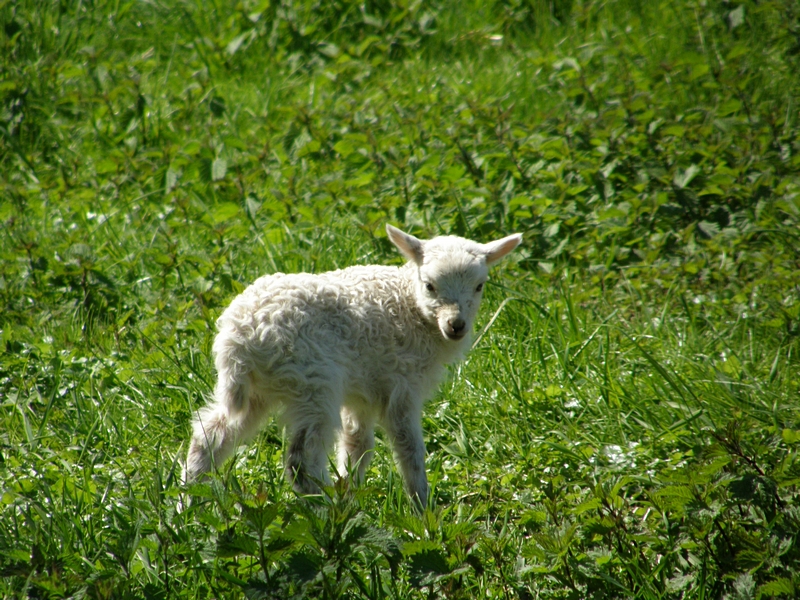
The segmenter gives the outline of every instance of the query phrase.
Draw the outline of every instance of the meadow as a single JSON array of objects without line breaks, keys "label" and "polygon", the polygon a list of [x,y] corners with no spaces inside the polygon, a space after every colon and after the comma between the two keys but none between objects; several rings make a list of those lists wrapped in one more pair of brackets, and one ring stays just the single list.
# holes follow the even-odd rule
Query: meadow
[{"label": "meadow", "polygon": [[[799,597],[800,582],[800,5],[791,0],[466,0],[456,3],[439,0],[0,0],[0,594],[4,598],[316,598],[329,599],[520,598],[754,599]],[[207,482],[185,487],[179,477],[193,412],[206,401],[215,380],[211,355],[216,319],[229,301],[262,273],[329,270],[361,263],[401,264],[383,229],[387,221],[422,237],[451,233],[485,241],[519,231],[524,244],[491,275],[470,358],[455,367],[426,410],[424,421],[433,506],[417,516],[403,490],[383,435],[362,487],[334,486],[328,499],[298,497],[283,478],[284,433],[276,421]]]}]

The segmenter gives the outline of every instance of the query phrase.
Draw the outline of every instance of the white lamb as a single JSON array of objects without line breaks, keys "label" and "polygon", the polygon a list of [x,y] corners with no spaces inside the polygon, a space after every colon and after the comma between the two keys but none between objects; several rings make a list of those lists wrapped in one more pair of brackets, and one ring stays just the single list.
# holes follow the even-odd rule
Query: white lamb
[{"label": "white lamb", "polygon": [[285,471],[299,493],[314,493],[331,482],[327,472],[327,453],[338,429],[338,464],[340,474],[362,479],[373,452],[375,424],[381,424],[390,439],[410,497],[423,508],[428,502],[428,484],[424,468],[425,450],[420,420],[424,402],[432,395],[444,374],[444,365],[461,358],[470,347],[470,334],[490,267],[514,249],[522,239],[518,233],[485,245],[451,235],[422,241],[387,224],[388,237],[409,261],[404,267],[358,266],[320,274],[275,274],[258,279],[231,303],[217,322],[219,331],[213,346],[218,377],[213,403],[198,411],[186,464],[186,481],[192,481],[230,457],[236,446],[253,438],[271,409],[283,406],[290,438]]}]

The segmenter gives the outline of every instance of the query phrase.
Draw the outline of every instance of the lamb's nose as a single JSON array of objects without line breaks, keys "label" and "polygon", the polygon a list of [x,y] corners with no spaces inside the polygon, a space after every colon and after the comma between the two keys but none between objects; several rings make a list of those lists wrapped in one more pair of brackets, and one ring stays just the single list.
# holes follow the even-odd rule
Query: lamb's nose
[{"label": "lamb's nose", "polygon": [[459,317],[459,318],[449,320],[448,324],[456,335],[462,334],[466,326],[465,320]]}]

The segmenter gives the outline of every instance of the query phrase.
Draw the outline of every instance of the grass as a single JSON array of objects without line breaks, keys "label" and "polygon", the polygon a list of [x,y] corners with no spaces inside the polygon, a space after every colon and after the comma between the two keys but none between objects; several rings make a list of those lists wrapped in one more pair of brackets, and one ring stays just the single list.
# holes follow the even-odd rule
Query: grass
[{"label": "grass", "polygon": [[[495,598],[791,598],[797,595],[800,416],[798,410],[800,143],[797,136],[799,15],[795,3],[605,2],[247,2],[34,2],[0,2],[0,174],[0,266],[0,588],[4,597]],[[485,240],[519,230],[526,242],[488,285],[478,344],[427,407],[424,424],[435,507],[418,518],[409,507],[383,437],[362,489],[333,489],[331,502],[297,498],[282,479],[283,431],[274,422],[207,484],[183,488],[177,479],[193,411],[204,402],[215,380],[210,355],[216,317],[243,287],[265,272],[319,271],[355,264],[400,262],[381,230],[387,220],[423,235],[454,233]]]}]

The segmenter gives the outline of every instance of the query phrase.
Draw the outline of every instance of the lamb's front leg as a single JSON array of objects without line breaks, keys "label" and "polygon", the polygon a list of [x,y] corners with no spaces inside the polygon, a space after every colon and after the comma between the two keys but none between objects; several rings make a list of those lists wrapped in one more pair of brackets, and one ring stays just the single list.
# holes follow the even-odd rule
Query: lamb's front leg
[{"label": "lamb's front leg", "polygon": [[418,510],[424,510],[428,501],[428,484],[425,469],[425,450],[421,420],[421,407],[415,403],[409,402],[405,405],[392,407],[387,413],[384,425],[393,447],[396,460],[403,476],[407,492]]}]

